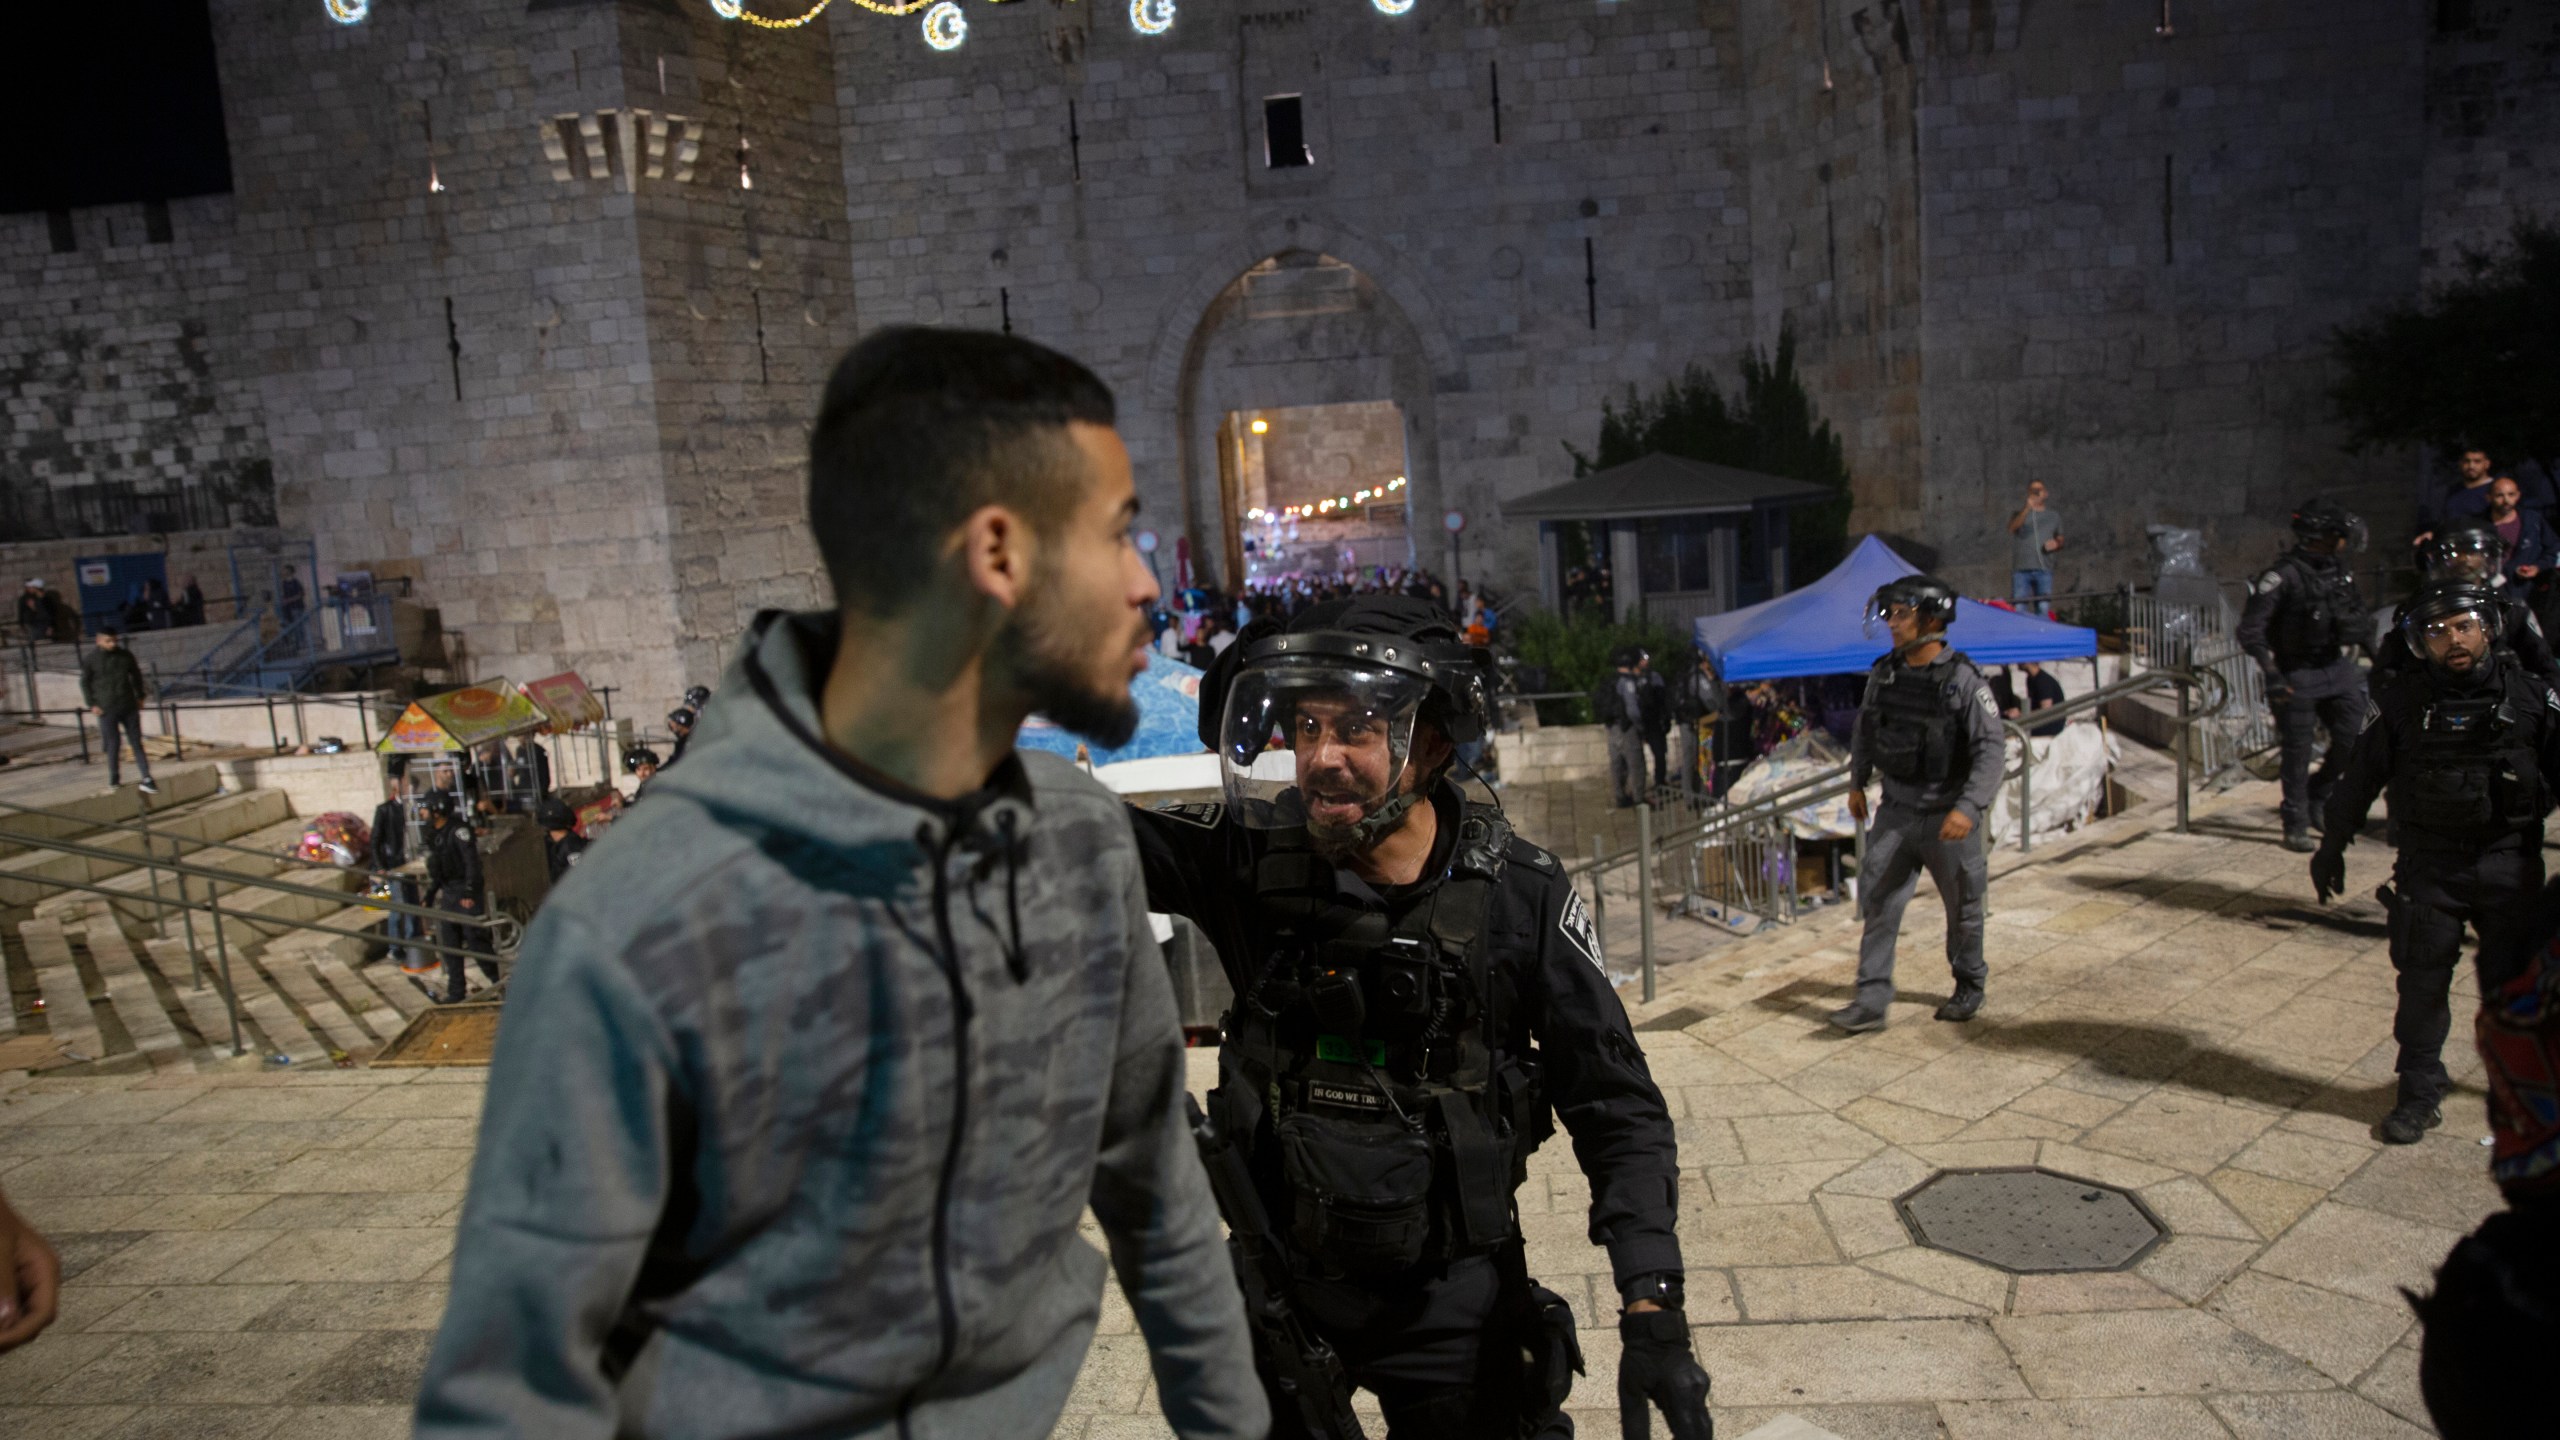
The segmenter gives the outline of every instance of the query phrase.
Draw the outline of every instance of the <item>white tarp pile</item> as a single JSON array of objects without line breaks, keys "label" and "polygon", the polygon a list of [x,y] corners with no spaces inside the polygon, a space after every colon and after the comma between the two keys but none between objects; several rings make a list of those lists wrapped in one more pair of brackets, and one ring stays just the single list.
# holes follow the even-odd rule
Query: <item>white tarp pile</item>
[{"label": "white tarp pile", "polygon": [[[1728,803],[1741,807],[1846,764],[1848,752],[1825,731],[1810,730],[1781,744],[1743,770],[1728,795]],[[1802,806],[1787,813],[1787,829],[1799,840],[1849,838],[1856,832],[1844,795],[1816,805]]]},{"label": "white tarp pile", "polygon": [[[2030,779],[2033,833],[2039,840],[2087,821],[2102,797],[2108,772],[2121,756],[2114,735],[2090,718],[2070,722],[2059,735],[2027,739],[2034,766]],[[1992,844],[2013,844],[2018,836],[2018,782],[2013,778],[2005,780],[1988,814]],[[2019,765],[2019,740],[2010,737],[2003,774],[2013,776]]]}]

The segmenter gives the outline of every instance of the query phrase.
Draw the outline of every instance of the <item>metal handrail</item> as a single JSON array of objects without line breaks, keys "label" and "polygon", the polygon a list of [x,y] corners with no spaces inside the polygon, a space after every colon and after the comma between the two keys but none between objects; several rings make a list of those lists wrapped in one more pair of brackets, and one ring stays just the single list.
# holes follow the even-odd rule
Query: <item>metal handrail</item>
[{"label": "metal handrail", "polygon": [[[2195,722],[2219,714],[2229,700],[2229,685],[2213,670],[2163,670],[2145,671],[2049,707],[2001,720],[2006,731],[2020,741],[2020,761],[2016,769],[2003,774],[2003,783],[2013,778],[2018,782],[2021,853],[2032,849],[2031,774],[2033,761],[2029,720],[2034,728],[2064,721],[2102,707],[2116,699],[2164,688],[2175,688],[2178,693],[2178,723],[2173,733],[2178,773],[2178,833],[2188,832],[2190,805],[2190,729]],[[2201,684],[2217,692],[2211,704],[2202,710],[2190,709],[2190,689]]]},{"label": "metal handrail", "polygon": [[[139,834],[147,838],[159,838],[168,832],[153,830],[148,824],[98,820],[69,812],[0,800],[0,812],[36,815],[73,822],[88,830],[113,830]],[[313,869],[343,870],[349,868],[325,862],[308,860],[301,856],[237,844],[231,841],[196,840],[190,853],[200,853],[205,850],[218,850],[276,860]],[[365,868],[364,873],[378,879],[399,879],[393,872]],[[12,841],[18,838],[15,832],[0,828],[0,841]],[[180,837],[168,836],[175,844]]]},{"label": "metal handrail", "polygon": [[[371,894],[352,899],[349,892],[200,867],[146,853],[142,857],[0,827],[0,840],[40,850],[102,860],[147,872],[153,884],[150,893],[116,889],[92,882],[33,875],[9,877],[34,886],[96,894],[120,901],[149,904],[188,916],[188,943],[195,984],[201,989],[208,969],[194,935],[193,914],[210,914],[218,958],[218,985],[230,1024],[233,1055],[245,1055],[222,907],[219,902],[220,886],[246,887],[322,900],[338,907],[375,909],[490,932],[490,951],[482,952],[415,937],[402,937],[403,948],[495,961],[508,947],[501,943],[517,922],[493,912],[480,915],[430,908]],[[278,916],[240,913],[235,907],[231,918],[252,924],[341,936],[350,933],[336,927]],[[176,879],[180,897],[174,901],[160,893],[158,881],[164,873]],[[186,881],[192,878],[206,883],[206,898],[200,902],[188,898]]]}]

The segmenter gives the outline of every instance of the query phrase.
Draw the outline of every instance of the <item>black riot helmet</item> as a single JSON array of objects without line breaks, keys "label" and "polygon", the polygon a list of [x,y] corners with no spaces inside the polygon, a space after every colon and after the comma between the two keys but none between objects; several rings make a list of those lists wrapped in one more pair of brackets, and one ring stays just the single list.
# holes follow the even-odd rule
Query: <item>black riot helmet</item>
[{"label": "black riot helmet", "polygon": [[2319,496],[2306,501],[2295,509],[2291,518],[2291,527],[2297,538],[2305,542],[2337,537],[2345,542],[2343,549],[2347,553],[2361,552],[2367,543],[2368,533],[2363,519],[2327,496]]},{"label": "black riot helmet", "polygon": [[680,737],[689,735],[698,720],[698,712],[690,705],[680,707],[669,712],[666,718],[671,729]]},{"label": "black riot helmet", "polygon": [[439,818],[451,822],[458,817],[460,807],[457,795],[451,790],[440,787],[434,787],[427,790],[414,801],[421,814],[432,819]]},{"label": "black riot helmet", "polygon": [[[1871,638],[1884,633],[1887,613],[1896,606],[1910,606],[1923,622],[1923,634],[1943,633],[1955,619],[1957,595],[1953,587],[1933,576],[1915,574],[1901,577],[1880,586],[1871,597],[1865,611],[1866,632]],[[1933,619],[1936,623],[1934,633],[1927,626]]]},{"label": "black riot helmet", "polygon": [[706,705],[712,693],[708,686],[695,685],[688,688],[683,694],[682,701],[684,707],[698,712]]},{"label": "black riot helmet", "polygon": [[556,798],[543,800],[536,808],[536,821],[546,830],[574,831],[576,824],[575,812],[563,801]]},{"label": "black riot helmet", "polygon": [[636,773],[645,766],[653,770],[663,765],[660,757],[654,750],[644,746],[632,746],[623,752],[622,760],[627,773]]},{"label": "black riot helmet", "polygon": [[1422,794],[1401,788],[1417,722],[1428,718],[1454,746],[1481,740],[1491,727],[1490,664],[1484,651],[1461,641],[1451,616],[1426,600],[1379,594],[1318,604],[1282,629],[1261,621],[1249,627],[1213,662],[1201,685],[1201,738],[1218,754],[1231,812],[1243,824],[1265,827],[1299,824],[1298,759],[1301,729],[1315,725],[1384,748],[1388,793],[1354,827],[1363,839],[1383,836]]},{"label": "black riot helmet", "polygon": [[2487,585],[2500,573],[2508,552],[2505,540],[2491,527],[2473,522],[2449,526],[2435,533],[2419,550],[2420,563],[2429,581],[2441,583],[2466,581]]},{"label": "black riot helmet", "polygon": [[[2503,639],[2504,608],[2496,591],[2484,584],[2462,581],[2430,585],[2401,607],[2394,621],[2410,651],[2438,676],[2455,677],[2477,673],[2486,662],[2490,650]],[[2450,664],[2457,652],[2471,656],[2467,664]]]}]

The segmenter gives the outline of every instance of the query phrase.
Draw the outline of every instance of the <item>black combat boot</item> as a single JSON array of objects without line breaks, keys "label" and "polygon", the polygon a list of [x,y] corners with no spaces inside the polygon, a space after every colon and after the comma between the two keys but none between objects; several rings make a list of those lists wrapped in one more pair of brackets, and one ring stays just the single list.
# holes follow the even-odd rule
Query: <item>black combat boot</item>
[{"label": "black combat boot", "polygon": [[2400,1145],[2415,1144],[2426,1132],[2442,1123],[2442,1113],[2438,1102],[2433,1096],[2404,1094],[2378,1128],[2378,1136],[2385,1144]]},{"label": "black combat boot", "polygon": [[1938,1020],[1958,1023],[1968,1021],[1978,1013],[1984,1001],[1985,993],[1983,984],[1959,979],[1957,990],[1951,998],[1936,1009],[1933,1016]]},{"label": "black combat boot", "polygon": [[2282,842],[2283,848],[2294,853],[2312,853],[2318,849],[2318,842],[2313,839],[2307,825],[2295,824],[2286,828]]},{"label": "black combat boot", "polygon": [[1868,1033],[1886,1028],[1887,1014],[1881,1009],[1869,1009],[1861,1002],[1854,1002],[1848,1006],[1833,1012],[1827,1018],[1832,1026],[1852,1034]]}]

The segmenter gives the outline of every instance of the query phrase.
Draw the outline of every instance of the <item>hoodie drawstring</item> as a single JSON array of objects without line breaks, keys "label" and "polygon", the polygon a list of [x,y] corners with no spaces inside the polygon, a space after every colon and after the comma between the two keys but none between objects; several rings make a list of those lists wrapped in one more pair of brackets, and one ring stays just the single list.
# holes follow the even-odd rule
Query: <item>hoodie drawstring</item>
[{"label": "hoodie drawstring", "polygon": [[1018,904],[1018,876],[1021,860],[1022,845],[1017,836],[1017,818],[1014,811],[1007,809],[999,812],[998,824],[1004,838],[1006,873],[1006,904],[1010,941],[1007,956],[1008,967],[1017,985],[1028,983],[1028,962],[1023,943]]}]

